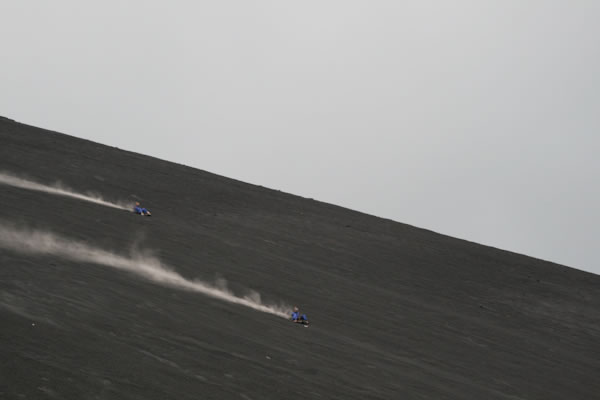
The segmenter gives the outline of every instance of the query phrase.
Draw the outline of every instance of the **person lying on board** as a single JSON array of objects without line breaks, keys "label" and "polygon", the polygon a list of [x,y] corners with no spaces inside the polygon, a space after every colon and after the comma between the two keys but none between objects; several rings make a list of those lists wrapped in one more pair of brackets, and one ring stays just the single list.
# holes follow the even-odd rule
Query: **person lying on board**
[{"label": "person lying on board", "polygon": [[145,208],[141,207],[140,203],[138,202],[136,202],[133,210],[135,214],[146,216],[151,216],[151,212]]}]

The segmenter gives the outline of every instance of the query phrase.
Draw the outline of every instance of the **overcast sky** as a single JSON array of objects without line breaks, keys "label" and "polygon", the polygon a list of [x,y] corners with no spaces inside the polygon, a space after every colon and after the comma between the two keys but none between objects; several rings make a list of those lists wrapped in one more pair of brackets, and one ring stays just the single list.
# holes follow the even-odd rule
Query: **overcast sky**
[{"label": "overcast sky", "polygon": [[594,0],[402,1],[354,0],[284,1],[49,1],[5,0],[0,5],[0,116],[203,169],[233,178],[340,205],[469,240],[549,260],[600,274],[600,256],[597,251],[600,234],[600,2]]}]

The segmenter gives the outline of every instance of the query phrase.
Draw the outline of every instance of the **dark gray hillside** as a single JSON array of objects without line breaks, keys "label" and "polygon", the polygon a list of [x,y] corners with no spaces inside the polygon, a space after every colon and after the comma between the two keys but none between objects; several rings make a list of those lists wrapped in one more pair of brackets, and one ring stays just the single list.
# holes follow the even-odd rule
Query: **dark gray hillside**
[{"label": "dark gray hillside", "polygon": [[301,305],[313,324],[307,330],[274,316],[200,295],[162,286],[105,266],[78,263],[55,257],[25,256],[0,247],[0,398],[120,399],[600,399],[600,277],[563,266],[461,240],[324,203],[252,185],[187,167],[0,118],[0,169],[50,184],[58,181],[81,192],[96,191],[108,199],[140,201],[154,212],[152,219],[78,200],[0,185],[0,223],[46,230],[124,255],[135,245],[151,251],[186,277],[210,280],[223,276],[236,293],[257,289],[267,301]]}]

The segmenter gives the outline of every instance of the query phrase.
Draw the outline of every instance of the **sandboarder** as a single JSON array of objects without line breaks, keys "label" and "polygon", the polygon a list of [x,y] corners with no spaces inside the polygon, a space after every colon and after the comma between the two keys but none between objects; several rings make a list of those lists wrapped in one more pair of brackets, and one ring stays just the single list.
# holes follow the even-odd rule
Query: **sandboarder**
[{"label": "sandboarder", "polygon": [[293,313],[292,311],[291,318],[292,322],[297,323],[299,323],[307,327],[309,323],[306,314],[300,314],[299,310],[297,306],[294,306]]},{"label": "sandboarder", "polygon": [[146,216],[151,216],[151,212],[145,208],[141,207],[140,202],[136,202],[133,210],[135,214]]}]

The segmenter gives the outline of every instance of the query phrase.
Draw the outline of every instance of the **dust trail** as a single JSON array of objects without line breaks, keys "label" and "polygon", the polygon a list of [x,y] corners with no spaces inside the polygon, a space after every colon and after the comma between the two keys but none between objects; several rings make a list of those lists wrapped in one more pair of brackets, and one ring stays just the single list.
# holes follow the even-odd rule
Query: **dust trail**
[{"label": "dust trail", "polygon": [[116,203],[105,200],[102,197],[88,193],[89,194],[84,194],[78,193],[73,190],[58,183],[53,185],[46,185],[29,180],[21,178],[5,172],[0,172],[0,184],[3,184],[30,190],[45,192],[51,194],[65,196],[91,202],[109,207],[127,210],[132,210],[132,205],[121,202]]},{"label": "dust trail", "polygon": [[241,297],[235,295],[225,287],[225,283],[221,282],[215,285],[199,280],[188,280],[166,265],[161,263],[157,258],[146,255],[140,252],[133,252],[129,258],[79,242],[56,235],[50,232],[25,230],[4,226],[0,222],[0,248],[6,249],[24,254],[53,255],[79,262],[94,263],[128,271],[162,285],[201,293],[205,295],[225,301],[245,306],[259,311],[276,315],[287,319],[289,307],[264,304],[261,300],[259,293],[253,292],[247,296]]}]

